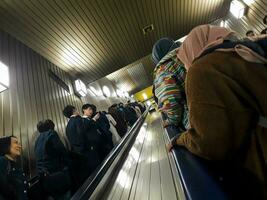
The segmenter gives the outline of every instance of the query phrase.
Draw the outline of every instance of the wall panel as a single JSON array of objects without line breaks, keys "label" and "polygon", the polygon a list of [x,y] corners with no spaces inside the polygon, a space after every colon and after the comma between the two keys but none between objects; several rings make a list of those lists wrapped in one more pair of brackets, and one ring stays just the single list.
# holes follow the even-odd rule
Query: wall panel
[{"label": "wall panel", "polygon": [[[106,110],[111,104],[120,102],[121,100],[114,96],[110,98],[88,96],[81,99],[77,97],[74,93],[71,80],[70,75],[37,53],[14,38],[4,31],[0,31],[0,61],[9,66],[10,82],[10,88],[0,94],[0,136],[8,135],[12,134],[19,138],[23,147],[23,155],[21,158],[21,164],[30,177],[35,174],[34,149],[34,144],[38,135],[36,128],[38,121],[49,118],[55,121],[56,129],[64,142],[65,128],[68,120],[63,116],[62,111],[65,105],[71,104],[80,109],[83,103],[92,103],[96,105],[99,110]],[[49,69],[54,73],[69,86],[70,92],[69,93],[49,77]],[[108,80],[101,80],[97,83],[100,89],[104,85],[108,85],[112,92],[115,92],[113,83]]]},{"label": "wall panel", "polygon": [[48,76],[48,69],[50,69],[62,79],[70,87],[72,87],[70,77],[67,73],[63,71],[53,64],[29,48],[6,33],[2,31],[0,33],[0,61],[7,65],[9,68],[10,80],[10,88],[0,94],[0,136],[9,135],[13,134],[21,141],[23,148],[23,155],[21,161],[23,167],[28,172],[29,176],[33,176],[35,172],[33,145],[37,135],[36,125],[38,121],[48,118],[52,119],[56,123],[56,128],[62,138],[65,131],[65,127],[67,123],[67,119],[63,116],[62,111],[65,105],[72,104],[80,108],[82,104],[82,100],[76,97],[73,93],[69,94],[52,79]]}]

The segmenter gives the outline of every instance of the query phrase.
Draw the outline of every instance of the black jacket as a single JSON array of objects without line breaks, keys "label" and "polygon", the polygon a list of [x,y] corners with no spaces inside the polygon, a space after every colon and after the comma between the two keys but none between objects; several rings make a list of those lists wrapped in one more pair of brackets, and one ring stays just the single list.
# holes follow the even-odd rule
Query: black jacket
[{"label": "black jacket", "polygon": [[116,107],[110,107],[109,110],[109,112],[117,123],[115,127],[117,131],[121,138],[122,137],[127,133],[127,124],[124,117],[123,112],[124,111],[120,112]]},{"label": "black jacket", "polygon": [[112,134],[109,129],[110,129],[110,126],[109,121],[104,113],[100,112],[99,111],[100,116],[96,123],[98,129],[102,134],[102,139],[104,142],[104,146],[105,156],[111,151],[114,146],[113,143],[112,138]]},{"label": "black jacket", "polygon": [[37,161],[37,165],[38,173],[42,174],[45,173],[53,173],[59,171],[60,171],[64,168],[67,167],[67,159],[68,161],[67,151],[65,148],[58,135],[55,131],[51,130],[50,131],[44,132],[39,135],[36,141],[34,149],[36,161]]},{"label": "black jacket", "polygon": [[26,177],[22,170],[18,165],[17,163],[8,159],[4,156],[0,156],[0,199],[9,200],[26,200],[28,199],[27,194],[27,184]]},{"label": "black jacket", "polygon": [[84,134],[83,125],[83,121],[81,116],[76,116],[70,118],[66,128],[66,135],[68,139],[71,149],[71,151],[76,153],[81,154],[83,153],[86,145],[85,146]]},{"label": "black jacket", "polygon": [[135,108],[133,108],[130,106],[126,106],[124,109],[125,114],[125,118],[127,122],[129,125],[129,126],[133,126],[135,122],[136,122],[138,118],[137,119],[137,115],[134,109]]}]

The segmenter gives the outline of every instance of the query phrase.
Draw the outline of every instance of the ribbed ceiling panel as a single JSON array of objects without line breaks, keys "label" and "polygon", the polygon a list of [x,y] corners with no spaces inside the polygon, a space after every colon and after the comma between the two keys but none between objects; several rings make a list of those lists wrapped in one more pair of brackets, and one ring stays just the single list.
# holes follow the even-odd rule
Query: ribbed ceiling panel
[{"label": "ribbed ceiling panel", "polygon": [[[172,37],[176,39],[184,35],[196,25],[210,22],[226,15],[229,0],[145,0],[141,1],[131,0],[26,0],[0,0],[0,28],[14,36],[49,60],[74,76],[82,78],[88,83],[105,76],[149,54],[155,41],[164,36]],[[154,24],[154,31],[143,36],[142,28],[150,24]]]}]

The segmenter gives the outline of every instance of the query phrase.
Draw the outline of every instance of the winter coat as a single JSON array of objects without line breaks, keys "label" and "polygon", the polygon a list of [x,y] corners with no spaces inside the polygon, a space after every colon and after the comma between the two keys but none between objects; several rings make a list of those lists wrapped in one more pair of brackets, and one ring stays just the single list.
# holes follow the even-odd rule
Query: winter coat
[{"label": "winter coat", "polygon": [[128,105],[124,108],[125,118],[129,126],[132,127],[137,120],[138,119],[137,116],[135,109]]},{"label": "winter coat", "polygon": [[104,147],[106,150],[106,154],[107,154],[111,151],[114,146],[112,140],[112,134],[109,129],[110,129],[110,126],[109,121],[104,113],[100,112],[99,111],[100,117],[96,120],[96,124],[98,129],[102,134],[102,138],[104,142]]},{"label": "winter coat", "polygon": [[267,79],[267,69],[265,65],[245,61],[234,52],[217,52],[215,51],[204,56],[195,61],[188,72],[186,82],[186,92],[190,113],[189,112],[191,128],[182,134],[177,140],[177,144],[185,147],[193,153],[207,159],[220,162],[224,166],[229,166],[234,172],[231,176],[238,176],[239,183],[233,185],[236,191],[240,185],[241,187],[239,194],[244,195],[246,199],[267,199],[267,179],[266,175],[267,171],[266,165],[267,155],[267,129],[258,124],[259,115],[267,117],[267,95],[266,91]]},{"label": "winter coat", "polygon": [[116,122],[116,123],[115,127],[117,131],[121,138],[122,137],[127,133],[127,124],[124,117],[123,116],[118,110],[116,107],[110,107],[108,110],[108,111],[114,119]]},{"label": "winter coat", "polygon": [[73,152],[80,154],[84,152],[86,144],[85,146],[85,144],[83,128],[83,124],[82,117],[78,115],[78,116],[71,117],[68,122],[66,129],[66,134],[68,141],[70,145],[70,150]]},{"label": "winter coat", "polygon": [[[164,112],[167,116],[169,124],[185,129],[184,128],[189,129],[188,110],[186,101],[185,90],[185,84],[186,70],[184,66],[176,56],[176,52],[175,50],[168,53],[164,58],[164,63],[163,61],[158,64],[154,71],[154,79],[155,95],[157,99],[158,103],[158,107],[160,111]],[[170,58],[166,60],[166,57]]]},{"label": "winter coat", "polygon": [[36,141],[34,149],[38,172],[41,174],[44,173],[53,173],[59,171],[60,171],[65,167],[67,167],[67,162],[68,158],[67,151],[65,147],[61,141],[58,135],[55,131],[51,130],[44,132],[39,135]]},{"label": "winter coat", "polygon": [[4,156],[0,156],[0,200],[26,200],[28,199],[27,194],[27,182],[25,174],[15,161],[10,160]]}]

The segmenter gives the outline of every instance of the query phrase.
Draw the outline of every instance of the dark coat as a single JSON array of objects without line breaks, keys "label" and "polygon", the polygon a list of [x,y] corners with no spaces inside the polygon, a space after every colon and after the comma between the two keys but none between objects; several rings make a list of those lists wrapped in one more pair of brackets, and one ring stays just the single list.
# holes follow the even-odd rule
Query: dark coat
[{"label": "dark coat", "polygon": [[27,194],[27,184],[26,177],[22,170],[18,165],[16,162],[10,160],[3,156],[1,156],[0,159],[0,199],[9,200],[26,200],[28,199]]},{"label": "dark coat", "polygon": [[114,119],[117,123],[115,127],[117,131],[121,138],[122,137],[127,133],[127,124],[125,120],[124,115],[121,114],[116,107],[110,107],[109,110],[109,112]]},{"label": "dark coat", "polygon": [[50,130],[50,131],[45,132],[41,133],[40,134],[36,141],[34,150],[37,163],[38,174],[39,173],[53,173],[59,171],[60,171],[64,168],[67,167],[67,162],[68,158],[67,155],[67,151],[65,148],[58,135],[55,131]]},{"label": "dark coat", "polygon": [[98,130],[97,125],[92,119],[79,117],[75,119],[76,121],[76,125],[81,126],[78,128],[74,126],[73,131],[73,136],[76,132],[78,138],[80,136],[80,144],[79,146],[83,147],[77,152],[71,152],[72,156],[72,165],[71,169],[74,179],[76,185],[74,187],[77,189],[95,170],[100,164],[103,159],[102,154],[104,143],[102,137],[102,133]]},{"label": "dark coat", "polygon": [[70,145],[71,151],[79,154],[82,153],[83,153],[85,146],[84,135],[83,128],[83,124],[82,117],[80,116],[76,116],[70,118],[66,128],[66,135],[68,139],[68,141]]},{"label": "dark coat", "polygon": [[125,118],[126,120],[129,125],[129,126],[133,126],[134,124],[137,120],[137,118],[138,120],[137,115],[134,109],[135,108],[130,107],[132,106],[127,106],[124,108]]},{"label": "dark coat", "polygon": [[91,174],[101,162],[102,160],[102,154],[104,143],[103,139],[102,138],[102,133],[98,130],[96,122],[94,120],[87,118],[83,118],[84,130],[84,136],[86,144],[86,149],[85,149]]},{"label": "dark coat", "polygon": [[100,112],[99,111],[100,116],[98,120],[96,121],[97,127],[101,132],[104,140],[105,142],[105,147],[108,153],[109,153],[114,146],[112,140],[112,134],[109,129],[110,129],[110,126],[109,121],[104,113]]}]

